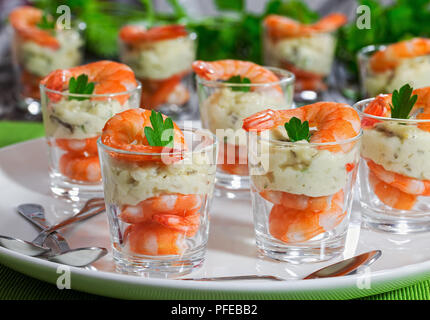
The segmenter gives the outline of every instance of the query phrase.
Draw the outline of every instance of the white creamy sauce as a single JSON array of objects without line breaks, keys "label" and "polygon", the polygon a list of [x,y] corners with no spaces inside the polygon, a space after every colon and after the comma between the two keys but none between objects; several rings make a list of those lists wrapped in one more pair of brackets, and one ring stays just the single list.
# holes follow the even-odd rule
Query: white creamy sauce
[{"label": "white creamy sauce", "polygon": [[138,101],[132,104],[127,101],[122,106],[117,100],[113,99],[108,101],[88,100],[69,100],[63,98],[57,103],[52,102],[47,106],[43,104],[43,112],[46,134],[51,137],[58,138],[82,139],[96,136],[101,134],[103,128],[107,120],[117,113],[130,109],[129,105],[138,105]]},{"label": "white creamy sauce", "polygon": [[76,30],[64,30],[56,32],[56,38],[60,45],[59,49],[54,49],[42,46],[32,41],[22,41],[17,49],[18,51],[19,61],[27,71],[35,75],[42,77],[57,69],[67,69],[81,64],[82,60],[82,55],[81,48],[84,42]]},{"label": "white creamy sauce", "polygon": [[195,58],[195,50],[194,41],[188,37],[179,38],[153,42],[149,43],[145,43],[139,46],[131,46],[123,45],[121,52],[121,61],[130,66],[133,70],[138,78],[153,79],[166,79],[176,74],[191,70],[191,65]]},{"label": "white creamy sauce", "polygon": [[270,65],[280,66],[280,61],[285,61],[291,63],[301,70],[312,72],[317,74],[326,75],[330,73],[333,61],[336,42],[335,37],[329,33],[319,33],[306,37],[299,37],[283,39],[273,42],[267,36],[265,40],[265,58]]},{"label": "white creamy sauce", "polygon": [[430,132],[419,129],[416,125],[405,125],[398,121],[387,121],[376,124],[375,128],[364,130],[362,141],[362,150],[361,152],[363,157],[372,160],[376,163],[383,166],[386,170],[395,172],[412,178],[430,180]]},{"label": "white creamy sauce", "polygon": [[208,156],[203,153],[193,153],[191,162],[189,157],[173,164],[165,165],[160,163],[150,162],[144,166],[111,159],[109,165],[104,166],[105,190],[105,196],[107,201],[121,205],[129,205],[133,206],[144,200],[149,198],[171,193],[190,194],[207,194],[212,191],[216,168],[210,161]]},{"label": "white creamy sauce", "polygon": [[[262,140],[260,150],[267,153],[267,161],[260,161],[259,165],[262,174],[251,174],[251,178],[254,184],[259,191],[267,189],[268,190],[280,191],[313,197],[327,196],[332,195],[344,188],[347,183],[348,173],[345,166],[349,163],[357,163],[359,158],[359,145],[357,142],[351,150],[346,153],[342,152],[334,152],[310,146],[308,142],[304,140],[295,143],[291,146],[270,144]],[[254,164],[258,162],[257,158],[253,159],[251,154],[250,162]]]},{"label": "white creamy sauce", "polygon": [[430,55],[429,55],[406,59],[403,59],[401,63],[395,69],[379,73],[372,72],[369,65],[367,68],[366,76],[364,80],[364,85],[369,96],[375,96],[381,93],[391,93],[395,90],[399,89],[408,82],[414,89],[430,86]]}]

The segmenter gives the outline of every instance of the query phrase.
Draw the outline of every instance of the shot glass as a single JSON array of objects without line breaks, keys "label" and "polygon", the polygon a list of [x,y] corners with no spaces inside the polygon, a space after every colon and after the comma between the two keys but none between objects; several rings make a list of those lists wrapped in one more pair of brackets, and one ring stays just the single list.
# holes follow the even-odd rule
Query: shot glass
[{"label": "shot glass", "polygon": [[430,78],[428,75],[430,71],[430,55],[426,55],[409,58],[404,58],[399,65],[382,72],[373,70],[370,64],[371,57],[376,53],[386,49],[387,45],[371,45],[363,48],[357,53],[357,58],[359,66],[361,90],[363,97],[373,97],[379,94],[391,93],[395,90],[399,90],[404,85],[408,83],[415,88],[430,86]]},{"label": "shot glass", "polygon": [[361,133],[353,138],[330,143],[282,142],[266,131],[259,134],[250,132],[249,165],[251,184],[252,207],[257,248],[263,255],[274,259],[294,263],[318,262],[330,259],[343,253],[353,198],[353,189],[360,157],[360,145]]},{"label": "shot glass", "polygon": [[67,91],[57,91],[40,84],[43,120],[48,148],[48,152],[50,184],[50,189],[55,196],[69,200],[76,201],[102,195],[101,170],[98,156],[97,141],[107,120],[115,114],[128,109],[139,107],[140,93],[141,88],[140,84],[135,88],[128,91],[112,94],[71,94]]},{"label": "shot glass", "polygon": [[16,81],[18,87],[20,98],[18,104],[19,108],[33,115],[37,115],[41,113],[39,82],[51,72],[57,69],[65,69],[77,66],[83,63],[83,49],[84,41],[82,35],[85,25],[84,23],[75,22],[70,29],[61,28],[58,24],[52,31],[52,35],[58,43],[56,47],[44,45],[27,35],[24,35],[12,27],[12,59]]},{"label": "shot glass", "polygon": [[242,128],[242,120],[257,112],[265,110],[269,107],[273,109],[288,109],[292,107],[294,90],[294,75],[290,72],[278,68],[266,67],[278,77],[280,81],[261,84],[238,84],[208,80],[196,76],[200,113],[203,128],[208,129],[215,134],[220,142],[217,176],[217,186],[229,191],[239,191],[249,189],[249,181],[247,153],[247,134]]},{"label": "shot glass", "polygon": [[314,95],[309,95],[316,97],[318,93],[327,90],[327,79],[331,72],[332,68],[337,40],[335,32],[321,33],[316,33],[312,35],[301,37],[294,37],[280,38],[264,24],[263,43],[263,60],[265,65],[282,68],[294,73],[296,78],[295,91],[299,94],[305,91],[314,92]]},{"label": "shot glass", "polygon": [[361,152],[361,160],[359,174],[359,191],[363,222],[366,226],[376,230],[400,234],[406,234],[430,231],[430,225],[430,179],[430,173],[428,164],[430,160],[429,139],[430,120],[408,119],[397,119],[374,116],[364,112],[365,108],[374,98],[370,98],[359,102],[354,106],[358,111],[362,119],[363,133]]},{"label": "shot glass", "polygon": [[[191,64],[195,59],[197,34],[192,32],[186,32],[185,28],[180,30],[179,35],[175,35],[176,30],[182,26],[169,25],[152,28],[147,31],[138,26],[126,26],[122,28],[119,39],[120,53],[120,60],[132,68],[136,76],[142,84],[141,108],[148,109],[154,109],[175,119],[184,119],[193,117],[196,112],[195,89],[192,76]],[[128,36],[129,30],[142,33],[149,32],[152,36],[147,39],[136,39]],[[164,35],[171,32],[169,36]]]},{"label": "shot glass", "polygon": [[[217,138],[206,130],[187,128],[182,128],[188,149],[180,153],[162,154],[129,152],[107,146],[99,139],[99,152],[101,161],[104,190],[114,258],[118,272],[153,277],[174,277],[189,273],[203,264],[208,239],[209,223],[208,217],[213,190],[216,169],[217,151]],[[141,161],[142,157],[162,157],[166,156],[167,161]],[[167,159],[181,159],[173,162]]]}]

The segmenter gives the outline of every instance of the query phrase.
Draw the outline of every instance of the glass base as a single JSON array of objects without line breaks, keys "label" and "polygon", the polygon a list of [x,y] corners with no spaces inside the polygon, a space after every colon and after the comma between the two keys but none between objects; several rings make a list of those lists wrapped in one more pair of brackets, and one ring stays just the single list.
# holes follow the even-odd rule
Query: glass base
[{"label": "glass base", "polygon": [[316,263],[326,261],[336,257],[342,254],[344,250],[346,237],[346,232],[343,233],[335,237],[330,237],[330,233],[326,233],[326,236],[321,235],[322,240],[316,240],[300,244],[286,244],[268,237],[266,235],[262,234],[257,231],[256,234],[256,241],[257,247],[260,253],[269,258],[294,264],[311,263]]},{"label": "glass base", "polygon": [[366,203],[361,202],[362,212],[362,220],[365,227],[378,231],[399,234],[407,234],[429,232],[430,230],[430,215],[426,214],[410,213],[407,211],[393,209],[391,213],[387,210],[378,209],[369,207]]},{"label": "glass base", "polygon": [[104,198],[102,182],[93,184],[74,182],[66,179],[60,174],[50,173],[50,187],[51,191],[56,198],[65,199],[63,200],[74,202],[84,202],[92,198],[99,197]]},{"label": "glass base", "polygon": [[114,247],[113,248],[113,256],[116,267],[116,272],[153,278],[177,278],[188,274],[202,266],[204,261],[206,248],[204,247],[185,254],[181,256],[165,255],[167,256],[159,256],[131,255],[121,251]]},{"label": "glass base", "polygon": [[217,171],[216,176],[216,188],[214,192],[216,197],[226,197],[230,199],[250,199],[250,180],[249,176],[243,176],[227,174],[219,171]]}]

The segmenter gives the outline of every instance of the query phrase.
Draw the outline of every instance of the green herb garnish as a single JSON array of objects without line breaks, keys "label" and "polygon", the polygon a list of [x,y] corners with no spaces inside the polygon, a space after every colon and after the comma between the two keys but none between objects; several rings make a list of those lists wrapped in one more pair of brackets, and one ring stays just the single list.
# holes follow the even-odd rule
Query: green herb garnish
[{"label": "green herb garnish", "polygon": [[44,30],[54,30],[55,28],[55,21],[51,18],[53,17],[49,16],[45,11],[42,16],[42,19],[37,23],[37,27]]},{"label": "green herb garnish", "polygon": [[294,117],[290,119],[290,121],[285,123],[284,125],[289,137],[289,139],[293,142],[303,140],[305,140],[309,141],[311,136],[310,132],[309,131],[309,125],[308,121],[301,122],[301,120],[295,117]]},{"label": "green herb garnish", "polygon": [[[235,75],[237,76],[233,76],[226,81],[227,83],[238,84],[249,84],[251,83],[250,79],[245,77],[241,77],[240,75]],[[234,91],[250,92],[250,87],[248,86],[234,86],[231,89]]]},{"label": "green herb garnish", "polygon": [[416,95],[411,96],[414,89],[408,84],[406,84],[398,90],[394,90],[392,97],[392,104],[390,104],[391,114],[391,118],[402,119],[409,119],[409,114],[417,100],[418,96]]},{"label": "green herb garnish", "polygon": [[172,119],[168,116],[163,122],[163,117],[161,113],[156,111],[152,110],[150,118],[150,123],[151,121],[152,128],[148,126],[144,128],[144,132],[150,146],[174,147],[173,146],[174,132],[174,128]]},{"label": "green herb garnish", "polygon": [[[84,74],[80,74],[77,78],[72,77],[69,81],[69,93],[72,94],[92,94],[95,86],[96,85],[92,82],[88,82],[88,76]],[[84,100],[89,98],[87,97],[81,97],[69,95],[69,100]]]}]

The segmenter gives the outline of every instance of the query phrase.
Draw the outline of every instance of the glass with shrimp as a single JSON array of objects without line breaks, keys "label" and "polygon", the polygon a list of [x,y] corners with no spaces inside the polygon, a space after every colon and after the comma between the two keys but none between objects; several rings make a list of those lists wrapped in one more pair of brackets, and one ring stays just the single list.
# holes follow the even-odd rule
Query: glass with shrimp
[{"label": "glass with shrimp", "polygon": [[189,128],[180,128],[168,117],[152,110],[132,109],[115,116],[108,122],[98,143],[101,162],[105,196],[114,258],[118,272],[154,277],[173,277],[186,274],[203,264],[208,237],[209,223],[208,216],[213,190],[216,169],[217,151],[216,137],[206,130]]},{"label": "glass with shrimp", "polygon": [[430,116],[428,115],[430,87],[419,89],[412,92],[412,87],[405,91],[406,85],[392,95],[382,95],[358,102],[355,106],[359,112],[362,120],[363,134],[361,153],[362,158],[359,172],[359,191],[362,210],[362,218],[366,226],[377,230],[400,234],[406,234],[430,231],[430,172],[429,168],[430,154]]},{"label": "glass with shrimp", "polygon": [[318,103],[289,110],[266,110],[244,120],[244,127],[249,133],[250,138],[249,153],[249,165],[251,184],[252,207],[257,247],[262,254],[274,259],[294,263],[318,262],[330,259],[343,253],[353,198],[353,189],[360,157],[360,121],[355,110],[350,107],[334,103]]},{"label": "glass with shrimp", "polygon": [[275,109],[284,109],[292,107],[294,80],[294,75],[287,71],[276,68],[260,66],[251,62],[235,60],[220,60],[212,62],[197,61],[193,63],[193,68],[197,75],[197,88],[202,126],[216,135],[221,142],[219,153],[217,176],[217,183],[218,191],[225,193],[230,197],[239,197],[242,193],[249,197],[249,181],[247,155],[247,134],[242,128],[242,121],[248,116],[265,109],[269,106]]},{"label": "glass with shrimp", "polygon": [[[315,100],[318,93],[327,89],[326,80],[331,72],[336,46],[336,36],[335,31],[346,22],[346,17],[341,14],[332,14],[313,24],[306,25],[285,17],[274,15],[267,16],[263,22],[263,61],[267,65],[286,69],[294,73],[296,77],[296,82],[295,89],[299,96],[305,100]],[[314,94],[309,94],[306,92],[314,92]]]},{"label": "glass with shrimp", "polygon": [[73,67],[82,63],[83,57],[83,49],[84,41],[81,33],[84,29],[85,25],[76,21],[69,26],[57,24],[52,17],[46,14],[42,10],[29,6],[19,7],[12,11],[9,17],[10,23],[13,31],[12,46],[12,59],[19,89],[20,97],[18,107],[27,111],[31,114],[35,115],[41,113],[39,82],[48,74],[56,69]]},{"label": "glass with shrimp", "polygon": [[128,109],[139,107],[140,91],[140,84],[135,80],[134,75],[130,68],[120,63],[108,61],[102,61],[67,69],[60,69],[53,72],[43,79],[40,86],[43,120],[48,147],[50,184],[50,188],[54,196],[78,202],[102,194],[101,173],[97,147],[97,141],[107,120],[115,114]]},{"label": "glass with shrimp", "polygon": [[357,57],[359,65],[361,90],[364,97],[373,97],[382,93],[390,93],[401,88],[406,82],[415,88],[422,88],[430,85],[430,77],[428,76],[430,72],[430,39],[422,38],[415,38],[410,40],[400,42],[388,45],[372,45],[365,47],[359,51]]},{"label": "glass with shrimp", "polygon": [[183,25],[170,25],[158,26],[148,29],[139,25],[127,25],[121,28],[119,35],[120,60],[131,67],[142,84],[141,108],[157,110],[176,119],[192,118],[196,112],[195,90],[192,75],[191,63],[195,60],[197,34],[188,31]]}]

